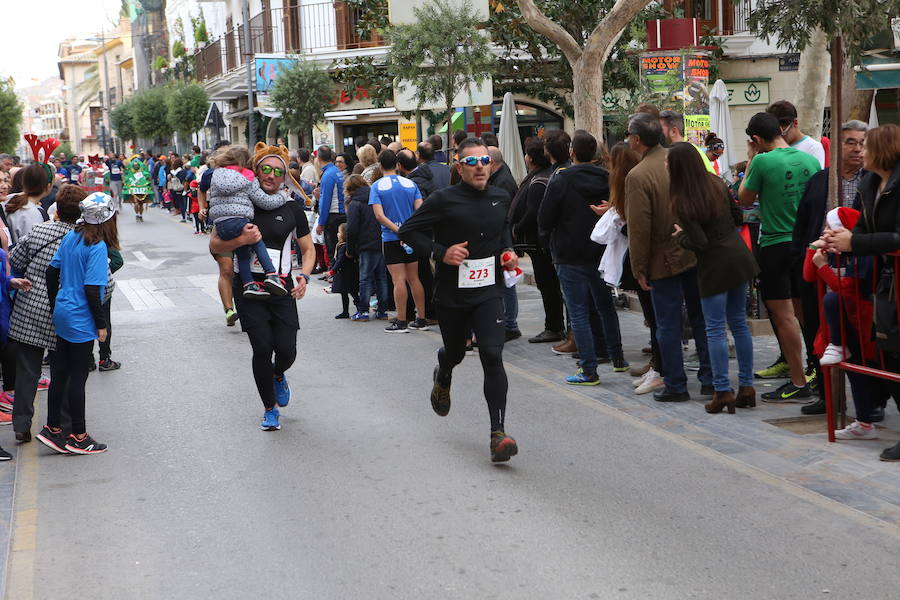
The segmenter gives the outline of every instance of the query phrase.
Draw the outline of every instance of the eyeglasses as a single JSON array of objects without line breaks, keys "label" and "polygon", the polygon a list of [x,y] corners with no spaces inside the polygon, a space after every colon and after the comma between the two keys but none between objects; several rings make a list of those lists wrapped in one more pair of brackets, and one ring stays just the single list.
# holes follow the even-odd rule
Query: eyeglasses
[{"label": "eyeglasses", "polygon": [[473,167],[480,163],[483,165],[489,165],[492,161],[490,155],[485,155],[480,157],[473,156],[469,156],[459,159],[459,162],[468,166]]},{"label": "eyeglasses", "polygon": [[285,170],[281,168],[275,167],[268,165],[262,165],[260,169],[262,173],[267,175],[269,174],[273,174],[277,177],[281,177],[285,174]]},{"label": "eyeglasses", "polygon": [[712,144],[714,145],[709,146],[709,150],[714,151],[723,151],[725,147],[724,144]]}]

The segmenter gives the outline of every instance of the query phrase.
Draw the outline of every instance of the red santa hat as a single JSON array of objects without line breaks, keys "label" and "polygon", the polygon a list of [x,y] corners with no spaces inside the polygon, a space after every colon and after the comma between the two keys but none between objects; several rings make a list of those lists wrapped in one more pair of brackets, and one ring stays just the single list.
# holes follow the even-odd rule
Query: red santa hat
[{"label": "red santa hat", "polygon": [[844,228],[850,230],[854,229],[860,216],[860,212],[854,209],[845,207],[839,207],[828,212],[826,216],[826,224],[831,230]]}]

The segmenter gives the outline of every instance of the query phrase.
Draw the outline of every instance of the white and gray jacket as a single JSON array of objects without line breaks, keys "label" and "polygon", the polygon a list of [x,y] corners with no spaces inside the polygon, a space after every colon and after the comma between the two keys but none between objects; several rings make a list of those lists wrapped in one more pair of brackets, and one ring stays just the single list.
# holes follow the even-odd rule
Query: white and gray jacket
[{"label": "white and gray jacket", "polygon": [[226,168],[216,168],[213,172],[208,193],[209,209],[209,219],[214,223],[228,218],[241,217],[250,220],[254,219],[254,206],[264,210],[273,210],[282,206],[287,201],[281,193],[268,194],[260,188],[258,180],[249,180],[242,174],[232,169]]}]

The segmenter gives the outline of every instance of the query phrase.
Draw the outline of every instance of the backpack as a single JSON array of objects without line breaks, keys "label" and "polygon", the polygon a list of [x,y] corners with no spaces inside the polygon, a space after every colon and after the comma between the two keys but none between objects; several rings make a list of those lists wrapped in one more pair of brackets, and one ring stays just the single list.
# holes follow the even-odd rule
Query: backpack
[{"label": "backpack", "polygon": [[169,177],[166,186],[169,190],[173,192],[180,193],[184,191],[184,185],[183,181],[179,178],[177,176],[180,170],[169,174]]}]

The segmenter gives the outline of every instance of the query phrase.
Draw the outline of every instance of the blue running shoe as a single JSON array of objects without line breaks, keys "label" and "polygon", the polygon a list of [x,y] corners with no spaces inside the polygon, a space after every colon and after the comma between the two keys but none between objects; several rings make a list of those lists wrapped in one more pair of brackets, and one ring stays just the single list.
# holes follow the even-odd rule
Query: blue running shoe
[{"label": "blue running shoe", "polygon": [[600,381],[598,375],[595,373],[591,375],[585,374],[580,368],[579,371],[574,375],[567,377],[565,382],[571,385],[592,386],[599,385]]},{"label": "blue running shoe", "polygon": [[286,407],[289,403],[292,397],[291,389],[285,375],[283,375],[280,380],[276,376],[274,379],[274,393],[276,402],[279,407]]},{"label": "blue running shoe", "polygon": [[260,427],[264,431],[269,431],[280,430],[279,415],[277,408],[272,408],[274,409],[265,411]]},{"label": "blue running shoe", "polygon": [[369,322],[369,313],[358,312],[350,317],[351,321],[358,322]]},{"label": "blue running shoe", "polygon": [[375,319],[378,320],[388,320],[389,317],[387,312],[376,312],[375,315]]}]

